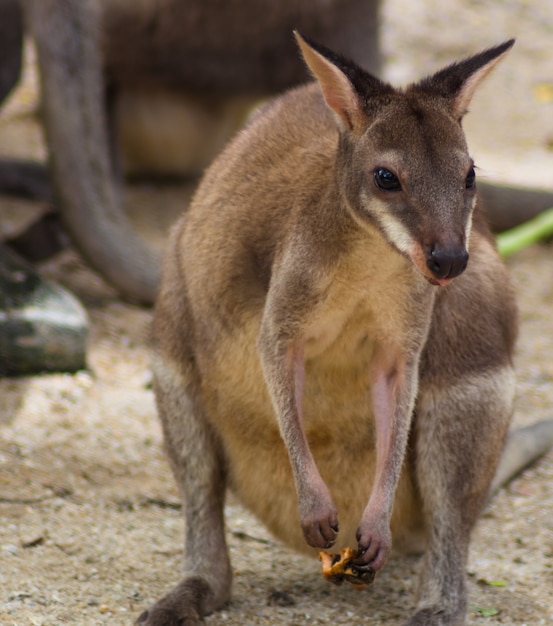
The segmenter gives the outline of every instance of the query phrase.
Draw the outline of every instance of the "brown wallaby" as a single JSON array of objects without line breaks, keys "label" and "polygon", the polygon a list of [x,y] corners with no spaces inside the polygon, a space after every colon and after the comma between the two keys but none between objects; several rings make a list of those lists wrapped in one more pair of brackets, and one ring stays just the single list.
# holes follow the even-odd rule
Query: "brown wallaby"
[{"label": "brown wallaby", "polygon": [[465,567],[471,531],[488,494],[501,455],[511,417],[514,388],[512,354],[516,333],[516,310],[509,279],[476,201],[475,173],[460,123],[477,85],[514,44],[512,40],[450,66],[402,91],[384,83],[352,62],[297,35],[301,51],[317,82],[290,92],[263,107],[209,168],[187,213],[173,229],[154,317],[156,396],[169,459],[182,495],[185,521],[184,577],[177,587],[140,616],[137,622],[151,626],[197,622],[230,598],[231,568],[224,533],[223,506],[227,486],[282,540],[299,551],[356,545],[358,567],[381,569],[392,548],[409,550],[424,539],[425,553],[417,606],[408,626],[462,625],[466,612]]}]

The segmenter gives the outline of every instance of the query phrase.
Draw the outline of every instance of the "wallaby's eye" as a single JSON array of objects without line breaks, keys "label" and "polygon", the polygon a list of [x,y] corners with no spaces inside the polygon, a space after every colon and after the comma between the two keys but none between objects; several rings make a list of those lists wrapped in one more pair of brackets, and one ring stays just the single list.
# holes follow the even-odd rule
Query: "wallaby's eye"
[{"label": "wallaby's eye", "polygon": [[387,169],[382,167],[379,167],[374,170],[374,181],[376,186],[380,189],[386,191],[397,191],[401,190],[401,185],[397,176]]},{"label": "wallaby's eye", "polygon": [[474,168],[472,166],[467,175],[465,183],[467,189],[474,189],[475,187],[476,176]]}]

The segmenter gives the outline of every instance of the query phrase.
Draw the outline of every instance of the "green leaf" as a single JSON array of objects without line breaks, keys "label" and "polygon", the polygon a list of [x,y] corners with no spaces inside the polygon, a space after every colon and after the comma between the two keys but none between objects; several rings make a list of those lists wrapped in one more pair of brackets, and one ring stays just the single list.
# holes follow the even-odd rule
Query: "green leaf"
[{"label": "green leaf", "polygon": [[553,207],[538,215],[534,218],[518,226],[497,235],[497,243],[500,254],[505,257],[521,249],[539,241],[553,236]]},{"label": "green leaf", "polygon": [[482,617],[491,617],[499,614],[500,610],[494,607],[487,608],[475,606],[473,607],[472,608],[473,612]]}]

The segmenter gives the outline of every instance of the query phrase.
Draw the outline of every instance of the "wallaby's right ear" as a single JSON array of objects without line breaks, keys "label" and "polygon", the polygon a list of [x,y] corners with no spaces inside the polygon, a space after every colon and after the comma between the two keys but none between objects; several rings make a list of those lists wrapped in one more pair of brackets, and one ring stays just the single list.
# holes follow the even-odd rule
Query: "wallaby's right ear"
[{"label": "wallaby's right ear", "polygon": [[454,116],[459,120],[464,116],[476,89],[482,81],[489,73],[505,56],[514,44],[515,40],[511,39],[504,43],[479,53],[459,62],[454,63],[431,76],[414,85],[414,89],[421,89],[431,94],[440,96],[448,102]]},{"label": "wallaby's right ear", "polygon": [[296,31],[293,31],[305,61],[312,73],[319,83],[328,106],[337,116],[340,124],[345,128],[354,132],[360,132],[366,128],[370,116],[368,103],[372,97],[393,91],[392,87],[384,83],[352,62],[324,47],[307,40]]}]

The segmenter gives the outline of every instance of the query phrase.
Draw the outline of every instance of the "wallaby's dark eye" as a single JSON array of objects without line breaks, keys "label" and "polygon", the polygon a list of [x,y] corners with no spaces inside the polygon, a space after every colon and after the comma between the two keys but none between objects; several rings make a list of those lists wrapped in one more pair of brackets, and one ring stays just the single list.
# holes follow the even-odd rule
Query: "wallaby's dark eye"
[{"label": "wallaby's dark eye", "polygon": [[376,186],[380,189],[386,191],[397,191],[401,190],[401,185],[397,176],[390,171],[383,167],[379,167],[374,170],[374,181]]},{"label": "wallaby's dark eye", "polygon": [[474,168],[472,166],[467,175],[465,183],[467,189],[474,189],[475,187],[476,176]]}]

